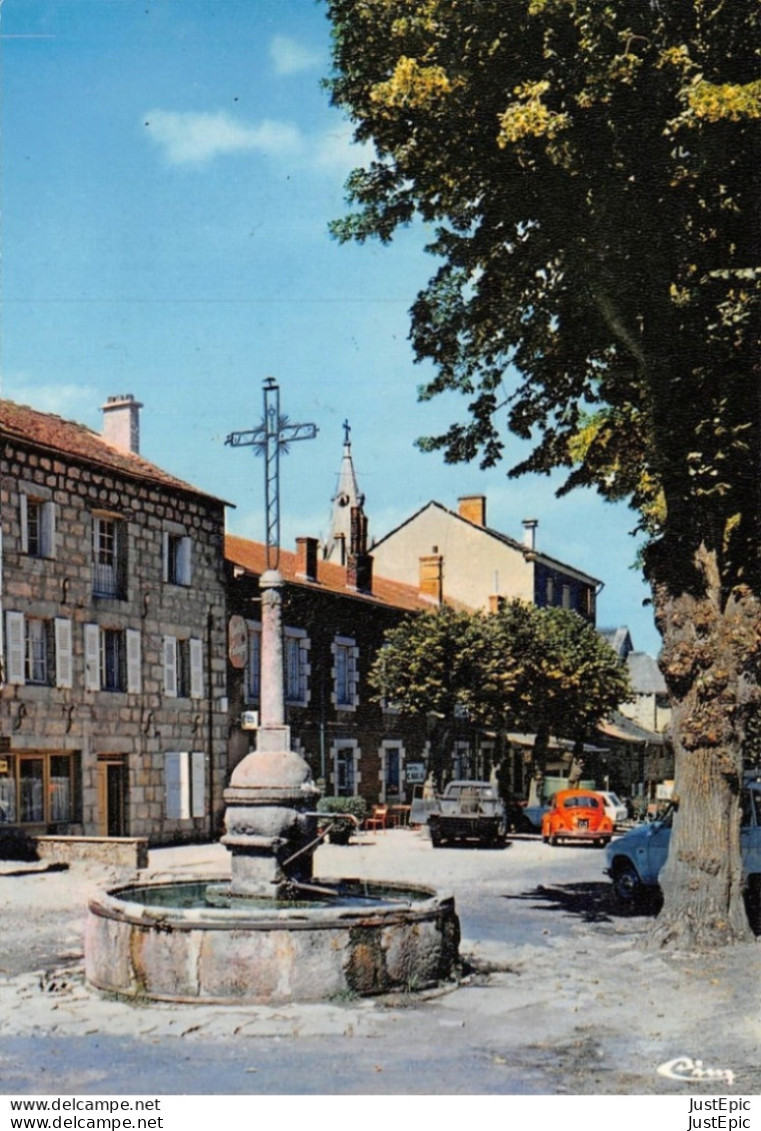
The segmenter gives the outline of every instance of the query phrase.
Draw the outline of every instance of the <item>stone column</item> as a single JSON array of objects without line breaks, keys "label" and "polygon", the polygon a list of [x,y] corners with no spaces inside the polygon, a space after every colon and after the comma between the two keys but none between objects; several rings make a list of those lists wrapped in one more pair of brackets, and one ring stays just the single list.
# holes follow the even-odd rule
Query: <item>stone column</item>
[{"label": "stone column", "polygon": [[262,629],[261,642],[260,715],[260,728],[283,727],[285,722],[283,637],[282,622],[282,597],[283,579],[279,571],[267,570],[260,579]]},{"label": "stone column", "polygon": [[[227,806],[225,818],[226,834],[221,840],[232,853],[232,894],[240,896],[279,898],[289,881],[306,882],[311,878],[314,847],[307,849],[316,836],[316,818],[308,813],[314,810],[319,791],[312,781],[308,764],[290,748],[290,728],[285,723],[282,629],[282,576],[275,571],[266,571],[259,580],[262,593],[262,656],[260,702],[260,725],[257,733],[256,748],[236,766],[224,795]],[[304,848],[294,861],[290,858]]]}]

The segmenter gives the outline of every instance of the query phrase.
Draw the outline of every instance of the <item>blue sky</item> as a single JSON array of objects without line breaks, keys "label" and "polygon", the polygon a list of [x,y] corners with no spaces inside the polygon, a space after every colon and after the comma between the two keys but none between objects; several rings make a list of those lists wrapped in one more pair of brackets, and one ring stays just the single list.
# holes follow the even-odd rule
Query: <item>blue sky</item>
[{"label": "blue sky", "polygon": [[146,458],[235,505],[227,517],[231,532],[263,538],[263,467],[250,450],[225,447],[227,433],[256,426],[262,416],[262,381],[272,374],[281,386],[282,409],[292,420],[316,423],[318,438],[294,446],[282,465],[283,544],[288,549],[297,535],[326,533],[342,448],[342,420],[349,418],[359,485],[366,495],[371,536],[379,537],[432,498],[455,508],[458,495],[485,493],[490,524],[520,539],[522,518],[538,518],[538,548],[604,580],[597,623],[630,626],[636,648],[657,653],[659,642],[635,560],[634,513],[583,491],[557,501],[553,481],[540,476],[508,481],[506,470],[444,465],[439,455],[417,452],[415,438],[441,429],[464,413],[465,401],[452,397],[418,405],[416,391],[428,372],[414,363],[408,340],[408,309],[436,263],[423,250],[427,234],[421,227],[405,231],[390,245],[340,246],[328,235],[328,222],[346,211],[342,187],[351,168],[363,162],[346,121],[331,107],[319,81],[329,73],[330,30],[322,5],[311,0],[5,0],[0,10],[2,223],[1,395],[100,428],[100,407],[109,395],[131,392],[142,402],[141,449]]}]

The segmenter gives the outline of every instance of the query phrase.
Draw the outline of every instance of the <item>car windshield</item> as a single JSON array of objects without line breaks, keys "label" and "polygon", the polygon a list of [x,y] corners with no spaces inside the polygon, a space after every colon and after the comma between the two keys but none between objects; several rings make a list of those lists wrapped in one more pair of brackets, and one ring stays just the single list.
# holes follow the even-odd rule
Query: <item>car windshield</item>
[{"label": "car windshield", "polygon": [[609,793],[605,795],[608,799],[609,803],[615,806],[620,806],[623,804],[615,793]]},{"label": "car windshield", "polygon": [[563,803],[563,807],[567,808],[576,807],[592,808],[594,809],[599,807],[599,802],[597,798],[587,795],[574,795],[564,799]]}]

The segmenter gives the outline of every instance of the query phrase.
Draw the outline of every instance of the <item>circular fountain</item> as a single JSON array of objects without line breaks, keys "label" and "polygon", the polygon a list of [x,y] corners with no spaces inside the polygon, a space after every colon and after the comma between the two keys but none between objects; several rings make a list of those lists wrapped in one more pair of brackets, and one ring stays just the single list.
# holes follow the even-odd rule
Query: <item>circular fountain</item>
[{"label": "circular fountain", "polygon": [[261,576],[262,618],[261,724],[255,748],[235,769],[226,793],[225,844],[231,854],[231,876],[216,879],[126,884],[95,896],[90,902],[85,937],[86,978],[94,987],[127,996],[172,1001],[221,1003],[307,1001],[352,994],[365,995],[424,988],[450,976],[458,957],[459,927],[453,899],[421,886],[346,879],[314,879],[312,858],[319,843],[315,803],[318,793],[305,760],[290,749],[290,730],[284,723],[280,575],[270,570]]}]

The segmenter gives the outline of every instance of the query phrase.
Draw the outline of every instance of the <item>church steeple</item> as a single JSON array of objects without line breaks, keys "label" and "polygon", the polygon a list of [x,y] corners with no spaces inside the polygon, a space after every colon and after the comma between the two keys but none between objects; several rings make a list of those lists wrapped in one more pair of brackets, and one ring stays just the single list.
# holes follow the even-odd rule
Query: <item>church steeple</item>
[{"label": "church steeple", "polygon": [[351,550],[352,526],[352,511],[356,509],[362,510],[364,503],[364,497],[359,490],[351,452],[350,427],[348,421],[343,421],[344,435],[343,455],[336,490],[332,500],[331,525],[323,549],[323,559],[341,565],[346,565]]}]

